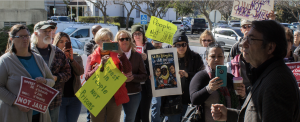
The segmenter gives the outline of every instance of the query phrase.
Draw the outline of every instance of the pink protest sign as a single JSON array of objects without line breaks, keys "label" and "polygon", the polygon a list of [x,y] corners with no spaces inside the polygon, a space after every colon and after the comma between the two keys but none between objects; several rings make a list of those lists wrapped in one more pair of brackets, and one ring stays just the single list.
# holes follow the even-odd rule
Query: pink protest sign
[{"label": "pink protest sign", "polygon": [[136,46],[136,51],[139,53],[144,53],[143,48],[142,46]]},{"label": "pink protest sign", "polygon": [[24,77],[22,75],[21,79],[21,83],[19,93],[15,102],[15,104],[20,105],[24,107],[27,107],[40,112],[45,113],[51,102],[59,92],[59,91],[56,90],[44,84],[38,83],[34,80],[30,78]]}]

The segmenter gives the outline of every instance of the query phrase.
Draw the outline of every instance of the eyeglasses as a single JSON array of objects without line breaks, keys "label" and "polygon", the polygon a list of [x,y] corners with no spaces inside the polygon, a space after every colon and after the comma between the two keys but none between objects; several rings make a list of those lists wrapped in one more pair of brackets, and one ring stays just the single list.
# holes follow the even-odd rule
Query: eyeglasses
[{"label": "eyeglasses", "polygon": [[143,34],[141,33],[134,33],[133,36],[141,36]]},{"label": "eyeglasses", "polygon": [[30,35],[23,35],[21,36],[15,36],[12,38],[16,38],[29,39],[30,37]]},{"label": "eyeglasses", "polygon": [[203,40],[201,41],[206,42],[207,41],[208,42],[212,42],[212,40]]},{"label": "eyeglasses", "polygon": [[175,44],[174,46],[178,48],[182,47],[186,47],[187,45],[187,43],[184,43],[180,44]]},{"label": "eyeglasses", "polygon": [[123,42],[124,40],[129,41],[131,39],[129,38],[120,38],[119,41]]},{"label": "eyeglasses", "polygon": [[259,41],[263,41],[263,39],[253,39],[248,36],[244,37],[246,38],[243,38],[244,43],[246,41],[248,41],[249,44],[252,45],[254,41],[255,40]]},{"label": "eyeglasses", "polygon": [[245,29],[253,27],[250,25],[243,25],[242,28]]}]

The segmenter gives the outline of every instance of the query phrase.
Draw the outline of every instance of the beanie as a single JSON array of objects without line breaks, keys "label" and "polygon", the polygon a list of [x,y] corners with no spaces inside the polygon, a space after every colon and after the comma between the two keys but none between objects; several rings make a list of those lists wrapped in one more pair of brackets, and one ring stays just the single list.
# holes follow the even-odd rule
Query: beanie
[{"label": "beanie", "polygon": [[131,32],[132,34],[137,31],[139,31],[143,33],[144,35],[144,30],[142,26],[140,25],[133,25],[131,28]]},{"label": "beanie", "polygon": [[187,36],[186,35],[184,30],[180,29],[176,31],[173,37],[173,45],[178,42],[184,42],[189,43],[188,40]]}]

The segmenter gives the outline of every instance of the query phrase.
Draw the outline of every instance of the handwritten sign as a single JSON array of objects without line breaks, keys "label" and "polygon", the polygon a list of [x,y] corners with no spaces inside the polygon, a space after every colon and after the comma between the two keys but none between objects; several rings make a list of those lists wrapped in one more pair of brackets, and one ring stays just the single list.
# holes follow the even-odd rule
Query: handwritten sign
[{"label": "handwritten sign", "polygon": [[300,83],[300,62],[295,62],[291,63],[286,63],[286,64],[292,71],[298,83],[299,81]]},{"label": "handwritten sign", "polygon": [[236,17],[243,19],[250,20],[266,20],[268,19],[267,15],[268,17],[269,11],[270,13],[272,9],[273,11],[274,5],[274,0],[234,0],[231,16]]},{"label": "handwritten sign", "polygon": [[97,116],[103,108],[117,91],[126,80],[127,78],[122,73],[115,65],[111,57],[104,65],[104,71],[100,72],[101,66],[102,68],[102,63],[101,65],[95,72],[86,82],[78,91],[76,94],[75,94],[85,107],[95,116]]},{"label": "handwritten sign", "polygon": [[40,112],[45,113],[51,102],[59,92],[59,91],[56,90],[44,84],[38,83],[34,80],[30,78],[24,77],[22,75],[21,80],[21,84],[20,88],[19,93],[15,102],[15,104],[35,110]]},{"label": "handwritten sign", "polygon": [[159,42],[167,43],[173,45],[173,36],[177,30],[177,26],[169,22],[159,18],[152,16],[151,15],[151,19],[145,36],[154,40],[161,41]]},{"label": "handwritten sign", "polygon": [[136,46],[136,51],[139,53],[144,53],[143,48],[142,46]]}]

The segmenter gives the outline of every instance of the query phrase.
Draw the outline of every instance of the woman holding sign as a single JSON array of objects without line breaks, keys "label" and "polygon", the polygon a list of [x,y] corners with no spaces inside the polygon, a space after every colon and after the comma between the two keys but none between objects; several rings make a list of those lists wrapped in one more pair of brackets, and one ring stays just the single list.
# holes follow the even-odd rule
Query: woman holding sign
[{"label": "woman holding sign", "polygon": [[140,82],[145,82],[148,77],[147,74],[141,54],[137,53],[135,49],[135,44],[134,44],[130,33],[124,30],[120,30],[117,34],[114,41],[119,43],[120,46],[126,55],[132,66],[132,76],[127,77],[129,78],[128,82],[126,82],[126,87],[128,91],[128,95],[130,100],[128,103],[123,104],[124,112],[124,122],[134,122],[135,120],[136,113],[138,109],[141,99],[141,93],[140,93],[142,90]]},{"label": "woman holding sign", "polygon": [[[117,68],[127,76],[127,80],[133,79],[132,78],[132,72],[131,74],[132,69],[131,65],[128,59],[119,46],[118,45],[118,50],[103,50],[104,46],[103,45],[104,42],[109,43],[111,43],[113,39],[113,35],[111,31],[107,28],[102,28],[96,33],[95,40],[96,44],[98,44],[98,48],[88,57],[87,62],[87,67],[85,75],[86,82],[92,76],[99,67],[100,63],[105,64],[107,60],[111,57],[113,61]],[[100,112],[98,115],[95,115],[91,114],[91,118],[92,122],[119,122],[120,120],[121,112],[122,108],[122,104],[129,102],[129,98],[127,94],[127,90],[124,83],[118,90],[114,95],[108,102]],[[104,69],[99,70],[103,72]]]},{"label": "woman holding sign", "polygon": [[[6,53],[0,57],[0,78],[1,76],[0,85],[0,121],[3,122],[51,122],[50,115],[48,110],[46,110],[46,113],[41,113],[30,109],[30,108],[22,106],[15,104],[16,99],[19,93],[21,85],[21,78],[22,76],[34,79],[39,84],[45,84],[51,87],[55,84],[54,79],[50,70],[47,65],[44,61],[42,57],[33,52],[30,48],[30,32],[25,25],[17,24],[12,27],[9,32],[9,37],[7,45]],[[26,103],[30,101],[26,99]],[[25,101],[25,99],[23,99],[23,104]]]},{"label": "woman holding sign", "polygon": [[[141,82],[142,90],[141,94],[142,96],[139,108],[136,116],[136,120],[134,121],[138,122],[142,121],[145,122],[149,122],[149,113],[152,97],[151,83],[149,78],[146,78],[148,79],[144,82]],[[142,57],[144,61],[144,62],[148,77],[150,76],[149,64],[147,56],[148,55],[147,52],[149,50],[155,49],[153,45],[149,42],[147,42],[147,38],[146,38],[144,29],[139,25],[133,25],[131,28],[131,30],[133,41],[137,47],[143,47],[143,52],[141,52]]]},{"label": "woman holding sign", "polygon": [[200,71],[192,78],[189,92],[191,97],[190,98],[193,105],[201,105],[201,107],[205,109],[204,110],[202,114],[201,113],[203,121],[208,122],[215,122],[212,117],[211,110],[210,108],[212,104],[218,103],[223,104],[230,108],[239,108],[243,102],[242,98],[244,99],[246,96],[245,87],[242,83],[240,87],[239,86],[237,91],[240,96],[240,97],[236,95],[236,94],[233,87],[233,78],[234,76],[229,73],[227,73],[227,86],[225,87],[221,87],[222,83],[222,80],[217,80],[220,78],[215,76],[216,65],[224,65],[224,61],[225,59],[224,55],[224,51],[221,46],[220,46],[216,44],[209,48],[207,51],[206,57],[205,57],[208,64],[205,68],[205,70]]},{"label": "woman holding sign", "polygon": [[81,103],[77,97],[76,98],[75,94],[81,87],[81,82],[80,77],[84,72],[84,70],[81,56],[77,54],[73,54],[73,50],[70,38],[67,33],[62,32],[58,32],[60,33],[57,33],[54,39],[53,44],[62,50],[68,59],[69,63],[71,67],[71,77],[64,85],[63,95],[59,113],[59,122],[76,122],[78,119],[81,109]]}]

